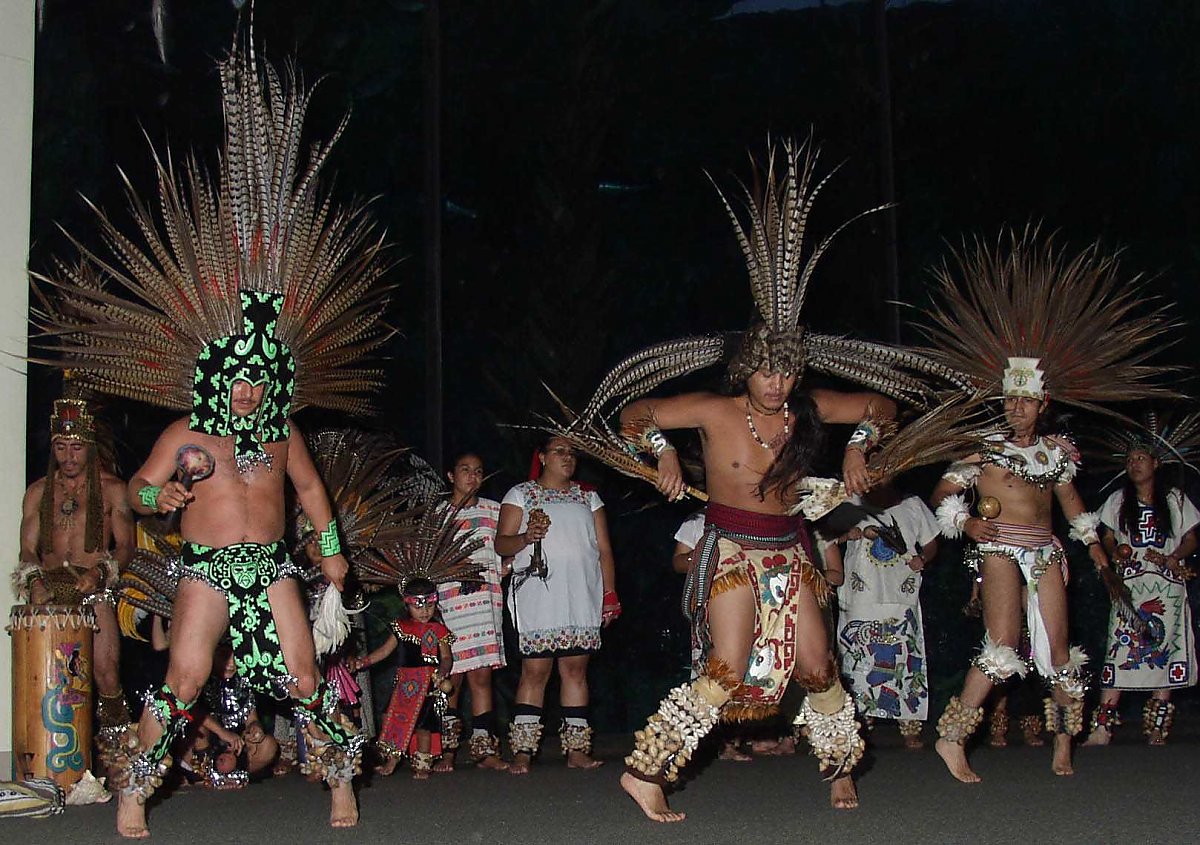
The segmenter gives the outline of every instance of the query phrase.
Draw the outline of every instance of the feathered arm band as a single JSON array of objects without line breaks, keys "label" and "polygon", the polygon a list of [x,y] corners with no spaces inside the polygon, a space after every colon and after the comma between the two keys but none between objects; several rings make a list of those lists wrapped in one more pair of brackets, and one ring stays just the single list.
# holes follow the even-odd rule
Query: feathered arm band
[{"label": "feathered arm band", "polygon": [[1078,514],[1070,520],[1070,526],[1069,537],[1088,545],[1096,544],[1100,542],[1098,531],[1100,523],[1099,514],[1085,511]]},{"label": "feathered arm band", "polygon": [[936,509],[936,517],[943,535],[950,539],[956,539],[962,536],[964,523],[970,518],[970,512],[963,495],[956,494],[945,497]]},{"label": "feathered arm band", "polygon": [[37,562],[23,561],[14,570],[11,577],[11,589],[19,601],[26,603],[30,601],[32,581],[43,579],[42,569]]}]

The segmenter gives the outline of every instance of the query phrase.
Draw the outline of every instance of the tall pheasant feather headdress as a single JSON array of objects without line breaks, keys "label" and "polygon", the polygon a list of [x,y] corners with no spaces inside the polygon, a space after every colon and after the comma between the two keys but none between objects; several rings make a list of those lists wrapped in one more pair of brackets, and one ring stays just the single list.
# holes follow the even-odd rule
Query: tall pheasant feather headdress
[{"label": "tall pheasant feather headdress", "polygon": [[[302,158],[302,130],[311,94],[290,64],[282,73],[255,58],[252,31],[219,66],[226,136],[215,182],[192,156],[179,171],[171,160],[154,155],[158,202],[153,210],[124,179],[138,236],[130,237],[93,205],[110,257],[101,257],[75,241],[85,261],[125,289],[121,297],[72,265],[57,263],[55,279],[41,277],[61,302],[36,314],[51,365],[70,368],[99,391],[191,413],[191,429],[216,436],[235,436],[239,469],[267,460],[262,444],[287,438],[287,414],[309,404],[358,415],[370,410],[369,395],[382,385],[382,372],[358,363],[387,339],[381,323],[387,296],[379,281],[386,268],[381,256],[384,245],[361,203],[339,208],[318,189],[317,178],[346,124],[345,117],[328,142],[310,144]],[[231,412],[229,387],[237,379],[264,386],[263,402],[256,413],[242,419]]]},{"label": "tall pheasant feather headdress", "polygon": [[820,178],[815,177],[819,153],[809,140],[800,144],[785,140],[781,158],[774,144],[769,147],[766,174],[756,173],[762,189],[755,191],[741,183],[746,208],[745,221],[718,186],[718,191],[731,220],[745,260],[759,320],[747,332],[687,338],[651,346],[621,361],[608,373],[579,418],[586,423],[676,377],[729,360],[730,378],[739,382],[761,368],[800,375],[805,367],[854,381],[911,404],[927,405],[936,401],[927,381],[932,378],[965,390],[966,382],[958,373],[922,355],[881,344],[807,332],[800,319],[809,284],[817,266],[836,236],[854,221],[883,207],[869,209],[845,221],[806,252],[807,224],[815,199],[838,168]]},{"label": "tall pheasant feather headdress", "polygon": [[993,246],[979,240],[953,254],[953,264],[945,263],[933,273],[941,302],[932,309],[926,332],[933,345],[930,356],[969,376],[975,388],[991,395],[1047,397],[1088,410],[1111,413],[1103,403],[1178,396],[1177,392],[1153,382],[1164,374],[1164,368],[1146,363],[1156,348],[1150,343],[1172,328],[1163,306],[1138,310],[1146,295],[1139,279],[1122,277],[1115,256],[1103,253],[1097,243],[1072,256],[1031,227],[1020,234],[1007,230]]}]

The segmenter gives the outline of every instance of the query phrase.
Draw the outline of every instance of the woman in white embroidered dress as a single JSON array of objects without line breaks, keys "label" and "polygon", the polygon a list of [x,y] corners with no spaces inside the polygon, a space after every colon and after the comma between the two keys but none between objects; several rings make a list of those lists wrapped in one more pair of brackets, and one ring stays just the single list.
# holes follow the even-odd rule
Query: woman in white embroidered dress
[{"label": "woman in white embroidered dress", "polygon": [[1197,662],[1183,560],[1197,550],[1195,528],[1200,519],[1200,513],[1180,490],[1170,487],[1159,477],[1160,461],[1147,446],[1130,448],[1125,458],[1126,484],[1110,495],[1098,514],[1106,530],[1103,539],[1114,568],[1125,584],[1141,624],[1136,628],[1111,610],[1108,640],[1100,673],[1101,699],[1093,714],[1088,745],[1107,745],[1119,720],[1118,703],[1122,690],[1146,691],[1152,693],[1143,710],[1143,730],[1150,745],[1165,745],[1176,709],[1169,699],[1172,690],[1185,688],[1196,684]]},{"label": "woman in white embroidered dress", "polygon": [[[502,501],[495,550],[504,557],[515,556],[508,605],[517,633],[522,666],[509,738],[514,757],[509,771],[518,774],[527,773],[541,740],[544,690],[556,663],[560,676],[563,722],[560,733],[569,768],[593,768],[601,764],[591,757],[591,731],[587,717],[588,694],[587,671],[589,655],[600,648],[600,628],[620,614],[615,592],[614,566],[603,503],[597,494],[572,481],[577,462],[576,452],[564,438],[552,437],[538,450],[539,477],[513,487]],[[539,551],[545,570],[540,567],[534,551]]]}]

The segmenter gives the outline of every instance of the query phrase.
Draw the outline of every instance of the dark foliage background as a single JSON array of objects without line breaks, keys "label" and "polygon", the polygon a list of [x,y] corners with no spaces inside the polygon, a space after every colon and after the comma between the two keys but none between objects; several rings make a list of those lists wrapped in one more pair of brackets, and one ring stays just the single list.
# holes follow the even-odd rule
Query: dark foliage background
[{"label": "dark foliage background", "polygon": [[[724,184],[747,173],[746,150],[760,155],[768,136],[816,134],[828,165],[846,161],[816,212],[817,233],[879,200],[875,39],[866,4],[731,17],[728,0],[442,0],[446,455],[467,446],[485,454],[496,499],[526,471],[530,442],[502,423],[524,423],[547,404],[540,381],[579,404],[615,359],[650,342],[699,331],[740,328],[751,314],[740,257],[704,169]],[[1039,220],[1077,246],[1096,237],[1125,249],[1127,270],[1155,274],[1154,291],[1177,300],[1186,319],[1196,307],[1197,224],[1200,7],[1188,0],[1066,2],[961,0],[907,6],[889,11],[901,298],[914,306],[925,301],[926,269],[963,237]],[[47,271],[52,254],[70,255],[58,224],[90,243],[95,231],[78,193],[121,215],[120,165],[142,191],[151,188],[146,144],[213,157],[221,127],[214,58],[228,49],[239,12],[226,0],[168,3],[166,64],[157,56],[146,0],[78,4],[48,0],[37,44],[32,269]],[[309,80],[324,77],[310,124],[320,133],[348,106],[355,114],[334,161],[340,192],[370,196],[395,245],[397,295],[389,317],[400,333],[389,351],[392,374],[383,422],[415,445],[424,442],[422,211],[422,3],[399,0],[259,0],[255,23],[262,51],[277,62],[294,53]],[[687,508],[659,505],[646,490],[586,466],[608,503],[626,615],[609,632],[593,678],[597,723],[605,730],[637,723],[685,669],[687,636],[677,608],[680,580],[668,571],[671,535]],[[882,221],[856,223],[828,256],[810,294],[807,319],[822,330],[884,336]],[[951,548],[930,572],[923,590],[933,678],[939,700],[955,685],[980,632],[959,614],[970,585]],[[136,469],[166,417],[156,411],[118,403],[109,409],[127,473]],[[1074,633],[1099,655],[1106,604],[1085,566],[1072,579]],[[40,371],[30,378],[30,478],[44,473],[46,415],[59,379]],[[1169,355],[1190,365],[1196,332],[1189,327]],[[927,476],[907,480],[916,492],[930,489]]]}]

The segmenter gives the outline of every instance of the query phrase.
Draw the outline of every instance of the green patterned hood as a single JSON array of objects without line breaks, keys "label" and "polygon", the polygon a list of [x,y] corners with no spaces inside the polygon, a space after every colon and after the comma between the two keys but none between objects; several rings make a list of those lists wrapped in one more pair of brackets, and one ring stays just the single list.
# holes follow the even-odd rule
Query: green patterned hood
[{"label": "green patterned hood", "polygon": [[[283,301],[283,295],[253,291],[240,291],[244,333],[219,338],[207,344],[197,357],[193,383],[193,409],[189,424],[191,430],[218,437],[236,436],[235,455],[239,471],[244,471],[258,463],[271,464],[262,444],[286,440],[289,433],[287,422],[295,384],[295,362],[288,346],[275,339],[274,334]],[[244,380],[254,386],[264,385],[262,403],[254,413],[245,417],[236,417],[231,408],[231,388],[234,382]]]}]

